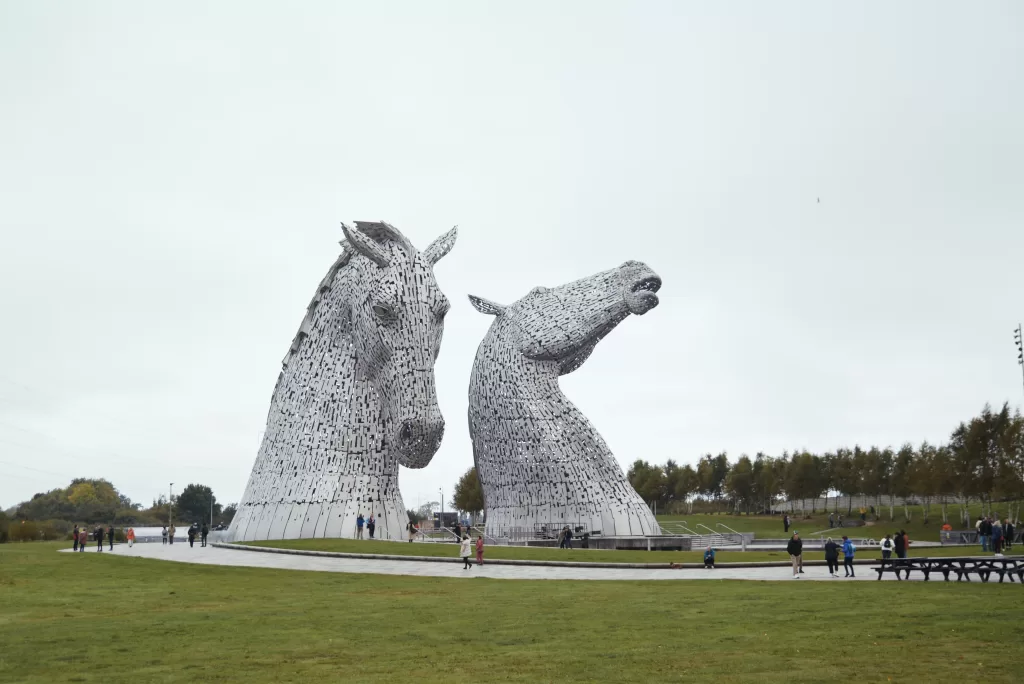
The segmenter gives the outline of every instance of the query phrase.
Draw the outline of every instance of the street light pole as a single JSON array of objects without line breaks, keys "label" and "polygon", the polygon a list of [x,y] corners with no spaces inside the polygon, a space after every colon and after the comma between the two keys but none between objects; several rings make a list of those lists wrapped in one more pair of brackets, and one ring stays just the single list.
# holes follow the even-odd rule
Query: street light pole
[{"label": "street light pole", "polygon": [[169,521],[168,528],[172,527],[173,495],[173,481],[169,485],[169,497],[168,501],[169,509]]},{"label": "street light pole", "polygon": [[214,498],[213,493],[211,487],[210,516],[210,528],[213,529],[213,516]]},{"label": "street light pole", "polygon": [[1014,333],[1015,344],[1018,350],[1018,363],[1021,367],[1022,373],[1022,383],[1024,383],[1024,324],[1019,324]]}]

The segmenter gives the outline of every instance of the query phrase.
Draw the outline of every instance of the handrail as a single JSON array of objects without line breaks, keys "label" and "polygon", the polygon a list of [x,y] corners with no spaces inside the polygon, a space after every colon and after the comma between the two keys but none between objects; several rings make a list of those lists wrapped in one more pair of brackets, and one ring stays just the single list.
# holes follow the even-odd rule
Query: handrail
[{"label": "handrail", "polygon": [[718,535],[721,533],[715,532],[712,528],[708,527],[705,525],[699,523],[698,522],[697,527],[703,527],[703,528],[708,530],[713,535]]},{"label": "handrail", "polygon": [[740,533],[733,529],[722,523],[717,523],[717,526],[723,527],[731,533],[736,534],[740,534]]}]

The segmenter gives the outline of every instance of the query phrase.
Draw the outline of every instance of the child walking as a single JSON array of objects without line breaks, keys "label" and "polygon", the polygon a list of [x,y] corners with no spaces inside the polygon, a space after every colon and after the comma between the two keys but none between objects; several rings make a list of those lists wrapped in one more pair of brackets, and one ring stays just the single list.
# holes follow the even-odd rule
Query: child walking
[{"label": "child walking", "polygon": [[472,569],[469,560],[471,553],[471,543],[468,535],[464,534],[461,541],[460,550],[460,554],[464,562],[464,569]]},{"label": "child walking", "polygon": [[476,557],[477,565],[482,565],[483,561],[484,543],[482,536],[478,536],[478,537],[475,543]]}]

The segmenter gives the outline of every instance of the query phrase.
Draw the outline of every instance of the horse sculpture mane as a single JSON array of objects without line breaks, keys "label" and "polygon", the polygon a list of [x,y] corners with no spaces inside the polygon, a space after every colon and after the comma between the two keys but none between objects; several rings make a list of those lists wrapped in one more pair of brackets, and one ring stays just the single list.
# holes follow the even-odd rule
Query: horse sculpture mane
[{"label": "horse sculpture mane", "polygon": [[356,222],[355,229],[342,225],[345,236],[340,254],[318,286],[286,355],[272,397],[263,441],[244,495],[227,537],[236,540],[355,536],[357,516],[375,517],[377,536],[387,539],[401,538],[408,520],[398,486],[398,464],[416,468],[427,465],[440,444],[445,424],[437,404],[433,368],[449,303],[433,280],[433,265],[452,249],[458,233],[454,228],[420,253],[395,227],[383,222]]},{"label": "horse sculpture mane", "polygon": [[471,302],[480,312],[496,316],[476,355],[469,390],[469,423],[476,467],[484,494],[487,533],[495,536],[514,535],[518,529],[531,534],[544,526],[552,531],[568,526],[576,532],[599,531],[605,535],[647,535],[661,532],[652,513],[630,485],[603,439],[579,409],[561,392],[557,378],[580,368],[603,337],[631,314],[642,315],[657,305],[661,279],[641,262],[627,262],[620,267],[555,288],[538,288],[508,307],[470,295]]}]

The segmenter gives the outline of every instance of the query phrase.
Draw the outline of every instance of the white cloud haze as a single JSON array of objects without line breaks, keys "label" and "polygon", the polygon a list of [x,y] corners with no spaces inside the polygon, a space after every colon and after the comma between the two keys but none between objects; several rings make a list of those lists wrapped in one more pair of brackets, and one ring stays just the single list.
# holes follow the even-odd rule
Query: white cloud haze
[{"label": "white cloud haze", "polygon": [[0,508],[81,477],[103,477],[146,505],[172,482],[209,484],[223,503],[239,500],[255,458],[277,372],[311,295],[338,252],[339,221],[387,219],[421,248],[456,223],[460,241],[435,271],[453,305],[436,371],[448,433],[430,467],[400,474],[407,507],[438,498],[473,461],[466,420],[466,392],[475,349],[491,320],[471,309],[468,292],[508,304],[539,284],[556,285],[635,259],[647,262],[665,280],[659,309],[624,322],[562,386],[601,432],[624,467],[637,458],[694,462],[705,452],[748,453],[939,440],[988,402],[1021,404],[1022,386],[1010,332],[1024,316],[1024,12],[1019,3],[698,3],[652,2],[242,3],[166,5],[3,2],[0,20]]}]

